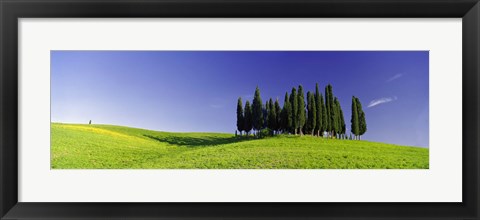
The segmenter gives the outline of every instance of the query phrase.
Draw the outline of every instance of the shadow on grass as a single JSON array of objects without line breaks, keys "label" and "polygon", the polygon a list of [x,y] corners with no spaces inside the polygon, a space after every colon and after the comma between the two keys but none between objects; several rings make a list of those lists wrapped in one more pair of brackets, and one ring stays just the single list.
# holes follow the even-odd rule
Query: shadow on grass
[{"label": "shadow on grass", "polygon": [[207,137],[203,138],[185,137],[178,136],[170,137],[159,137],[148,135],[144,135],[145,137],[161,142],[167,143],[172,145],[176,145],[190,147],[214,146],[219,145],[237,143],[245,141],[253,140],[255,138],[247,137],[231,137],[227,138],[215,137]]}]

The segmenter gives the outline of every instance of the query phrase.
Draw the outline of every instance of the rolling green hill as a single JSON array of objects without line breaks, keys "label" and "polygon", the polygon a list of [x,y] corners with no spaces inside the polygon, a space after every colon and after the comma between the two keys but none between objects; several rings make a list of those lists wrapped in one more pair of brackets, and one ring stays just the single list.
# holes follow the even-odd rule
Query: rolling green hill
[{"label": "rolling green hill", "polygon": [[318,137],[304,136],[283,135],[261,139],[238,138],[231,134],[211,133],[178,133],[162,132],[118,126],[106,125],[92,125],[51,123],[51,168],[56,169],[144,169],[148,168],[187,169],[195,168],[202,169],[373,169],[429,169],[429,150],[424,148],[401,146],[383,143],[364,141],[323,139]]}]

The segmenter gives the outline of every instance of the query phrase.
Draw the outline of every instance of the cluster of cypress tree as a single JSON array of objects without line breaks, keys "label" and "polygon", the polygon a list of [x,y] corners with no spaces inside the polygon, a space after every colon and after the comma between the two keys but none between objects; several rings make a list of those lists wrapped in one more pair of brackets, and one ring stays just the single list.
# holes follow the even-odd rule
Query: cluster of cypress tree
[{"label": "cluster of cypress tree", "polygon": [[363,111],[362,106],[358,98],[354,96],[352,98],[352,108],[351,127],[351,131],[354,135],[354,139],[360,139],[361,135],[362,135],[366,132],[367,128],[366,122],[365,115]]},{"label": "cluster of cypress tree", "polygon": [[[281,108],[278,99],[274,103],[271,97],[264,105],[260,95],[260,88],[256,87],[252,106],[248,100],[247,100],[244,108],[240,97],[237,104],[237,129],[240,133],[244,132],[247,136],[252,131],[258,135],[260,131],[266,129],[273,135],[282,133],[299,135],[308,134],[314,136],[333,137],[331,138],[347,139],[345,122],[343,112],[339,102],[338,98],[333,95],[333,89],[330,84],[325,87],[325,101],[322,93],[319,92],[318,83],[316,85],[315,92],[307,92],[306,103],[303,88],[300,84],[297,88],[293,87],[290,94],[285,93],[284,104]],[[358,98],[354,97],[352,103],[352,132],[357,138],[366,132],[366,126],[365,115]]]}]

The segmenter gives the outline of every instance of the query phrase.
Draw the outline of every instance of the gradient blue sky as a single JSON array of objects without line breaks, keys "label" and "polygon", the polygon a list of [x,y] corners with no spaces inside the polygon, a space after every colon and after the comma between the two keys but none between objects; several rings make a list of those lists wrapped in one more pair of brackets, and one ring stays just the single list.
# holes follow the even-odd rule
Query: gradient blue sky
[{"label": "gradient blue sky", "polygon": [[302,83],[306,91],[313,91],[318,81],[322,94],[327,83],[333,84],[333,94],[339,98],[345,116],[348,132],[350,128],[351,100],[352,95],[359,97],[366,115],[368,130],[363,139],[406,145],[429,147],[429,51],[423,51],[51,51],[51,122],[86,123],[91,119],[94,124],[115,124],[163,131],[196,132],[222,132],[233,133],[236,128],[236,110],[237,98],[241,96],[244,102],[252,99],[255,87],[259,85],[264,103],[269,98],[279,98],[282,106],[285,92]]}]

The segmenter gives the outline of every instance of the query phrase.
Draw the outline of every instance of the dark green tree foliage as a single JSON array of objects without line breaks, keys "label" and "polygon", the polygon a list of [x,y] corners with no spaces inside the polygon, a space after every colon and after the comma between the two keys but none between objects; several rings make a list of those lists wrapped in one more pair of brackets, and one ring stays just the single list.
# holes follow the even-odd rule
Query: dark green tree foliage
[{"label": "dark green tree foliage", "polygon": [[322,104],[322,127],[320,132],[321,134],[322,137],[325,131],[328,131],[328,117],[326,105],[323,98],[322,94],[320,94],[320,101]]},{"label": "dark green tree foliage", "polygon": [[304,93],[303,88],[300,84],[299,86],[298,93],[298,100],[297,98],[298,103],[297,108],[298,108],[297,112],[298,122],[297,127],[299,128],[300,134],[301,135],[303,135],[303,128],[306,122],[306,114],[305,97]]},{"label": "dark green tree foliage", "polygon": [[334,132],[337,125],[335,123],[336,115],[337,115],[335,111],[334,100],[333,89],[331,85],[329,83],[326,88],[327,92],[328,90],[328,95],[326,95],[327,110],[328,114],[327,113],[328,119],[328,130],[326,131],[329,131],[331,136],[333,137],[334,136]]},{"label": "dark green tree foliage", "polygon": [[335,134],[338,134],[340,131],[340,124],[339,115],[338,100],[335,96],[333,103],[334,117],[334,129]]},{"label": "dark green tree foliage", "polygon": [[[355,96],[353,96],[352,99],[352,105],[351,122],[351,131],[354,135],[354,137],[358,136],[360,132],[359,127],[359,117],[357,105],[357,100]],[[354,139],[356,139],[355,137]]]},{"label": "dark green tree foliage", "polygon": [[[325,87],[325,103],[326,117],[325,126],[325,130],[327,133],[327,137],[329,136],[330,132],[332,129],[332,124],[330,119],[331,117],[331,109],[330,107],[332,104],[330,100],[331,95],[330,93],[330,89],[328,89],[332,86],[329,84]],[[333,102],[333,99],[332,100]]]},{"label": "dark green tree foliage", "polygon": [[341,122],[341,132],[345,137],[346,131],[346,125],[344,117],[343,111],[340,107]]},{"label": "dark green tree foliage", "polygon": [[312,136],[317,135],[318,133],[318,127],[317,129],[318,120],[319,116],[317,114],[319,108],[317,106],[317,101],[314,93],[311,93],[312,112],[311,114],[310,112],[308,117],[312,117],[312,129],[311,127]]},{"label": "dark green tree foliage", "polygon": [[317,83],[314,97],[315,101],[316,120],[315,121],[315,131],[314,131],[317,136],[320,136],[320,134],[322,131],[323,125],[322,121],[323,113],[322,111],[323,107],[323,98],[318,88],[318,83]]},{"label": "dark green tree foliage", "polygon": [[237,129],[240,133],[241,136],[244,129],[244,117],[243,106],[241,96],[239,99],[238,97],[237,108]]},{"label": "dark green tree foliage", "polygon": [[311,97],[312,95],[310,91],[307,91],[306,106],[306,118],[305,123],[303,127],[305,134],[310,133],[312,126],[310,122],[311,116],[310,118],[311,102],[310,104]]},{"label": "dark green tree foliage", "polygon": [[[333,95],[333,88],[329,83],[325,88],[325,101],[323,95],[319,91],[317,82],[315,93],[308,91],[306,100],[302,85],[297,88],[293,87],[290,95],[286,92],[282,109],[277,98],[275,102],[271,98],[263,105],[258,86],[256,88],[252,106],[248,100],[242,113],[242,99],[239,98],[237,104],[237,130],[240,131],[240,136],[244,130],[248,135],[252,129],[257,133],[254,134],[262,136],[270,134],[287,133],[300,134],[309,133],[313,135],[323,136],[325,133],[327,137],[335,138],[348,139],[346,132],[345,118],[338,98]],[[352,139],[359,139],[367,130],[365,115],[359,99],[353,96],[352,100],[351,133]],[[268,131],[262,129],[268,128]]]},{"label": "dark green tree foliage", "polygon": [[365,113],[363,111],[363,109],[359,118],[360,124],[360,135],[366,134],[365,133],[367,130],[367,126],[365,117]]},{"label": "dark green tree foliage", "polygon": [[298,120],[298,100],[296,88],[292,88],[292,90],[290,96],[290,103],[292,111],[291,118],[292,123],[290,128],[289,128],[296,136],[297,132],[298,124],[299,124],[297,118]]},{"label": "dark green tree foliage", "polygon": [[339,124],[340,128],[339,132],[343,140],[345,138],[346,128],[344,117],[343,111],[339,102],[337,102],[337,106],[339,114]]},{"label": "dark green tree foliage", "polygon": [[263,123],[264,121],[262,128],[263,129],[267,128],[268,126],[268,119],[269,107],[268,100],[265,102],[265,106],[264,104],[262,108],[263,110]]},{"label": "dark green tree foliage", "polygon": [[333,101],[332,115],[333,117],[333,133],[332,133],[334,137],[337,137],[337,134],[339,134],[341,129],[340,123],[339,110],[339,103],[337,98],[335,97]]},{"label": "dark green tree foliage", "polygon": [[275,114],[275,126],[274,131],[278,132],[281,128],[280,129],[281,125],[281,114],[282,110],[279,103],[278,98],[277,98],[274,104]]},{"label": "dark green tree foliage", "polygon": [[249,101],[247,100],[245,105],[244,112],[245,122],[244,126],[244,130],[247,134],[247,136],[252,129],[253,127],[253,120],[252,109]]},{"label": "dark green tree foliage", "polygon": [[271,98],[270,97],[268,104],[269,105],[268,110],[269,108],[268,115],[268,128],[272,130],[274,132],[276,129],[277,125],[277,121],[276,110],[273,102]]},{"label": "dark green tree foliage", "polygon": [[257,131],[261,130],[264,124],[263,110],[262,101],[260,94],[260,91],[257,85],[254,95],[254,97],[252,107],[253,125],[253,129]]},{"label": "dark green tree foliage", "polygon": [[365,114],[362,107],[360,100],[357,97],[356,99],[356,106],[358,110],[357,109],[359,120],[359,131],[358,135],[360,136],[364,134],[366,132],[367,128],[365,116]]},{"label": "dark green tree foliage", "polygon": [[315,97],[312,93],[308,92],[307,95],[307,107],[308,111],[307,126],[307,131],[311,133],[312,136],[315,135],[317,122],[317,109],[316,104]]},{"label": "dark green tree foliage", "polygon": [[291,127],[292,127],[292,111],[291,104],[289,100],[288,92],[286,92],[284,100],[284,103],[282,111],[281,122],[281,130],[288,133],[289,132]]}]

